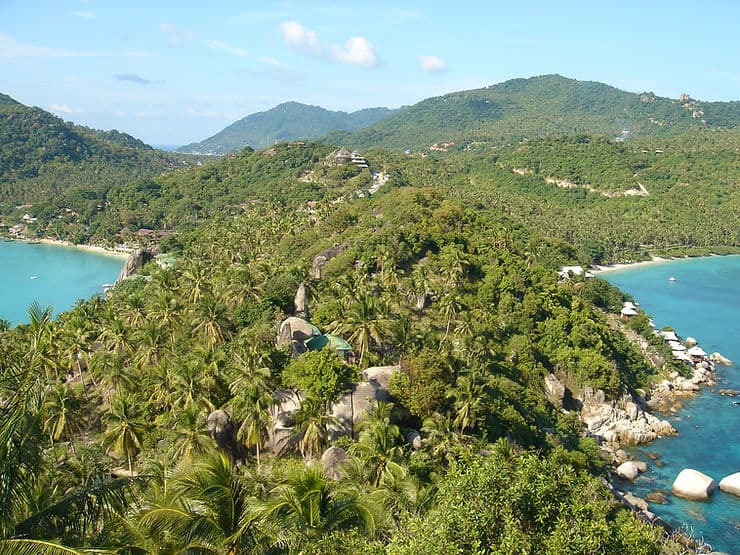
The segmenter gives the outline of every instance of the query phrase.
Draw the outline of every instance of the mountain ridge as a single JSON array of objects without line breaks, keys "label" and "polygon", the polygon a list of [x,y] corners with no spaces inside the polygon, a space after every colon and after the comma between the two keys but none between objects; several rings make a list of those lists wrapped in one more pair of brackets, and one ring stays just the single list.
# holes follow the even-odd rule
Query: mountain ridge
[{"label": "mountain ridge", "polygon": [[660,97],[651,92],[631,93],[597,81],[580,81],[554,74],[514,79],[482,88],[455,92],[427,99],[403,108],[385,120],[355,132],[335,132],[327,135],[326,141],[354,148],[383,147],[398,150],[422,150],[440,143],[452,143],[449,147],[463,148],[471,142],[484,142],[500,146],[515,143],[536,137],[580,134],[602,135],[620,140],[638,137],[673,136],[694,128],[732,128],[740,124],[740,101],[702,102],[683,94],[678,100]]},{"label": "mountain ridge", "polygon": [[225,154],[248,146],[257,149],[266,147],[281,141],[314,139],[333,131],[340,130],[353,131],[372,124],[398,111],[380,107],[363,109],[353,112],[333,111],[317,106],[290,101],[278,105],[268,110],[251,114],[229,125],[214,135],[202,141],[188,144],[178,148],[177,152],[199,154]]}]

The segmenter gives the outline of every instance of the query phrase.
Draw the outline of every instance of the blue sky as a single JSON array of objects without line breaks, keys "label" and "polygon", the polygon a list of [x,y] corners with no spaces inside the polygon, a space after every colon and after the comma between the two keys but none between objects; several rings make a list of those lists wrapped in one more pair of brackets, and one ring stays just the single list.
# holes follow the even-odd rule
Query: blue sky
[{"label": "blue sky", "polygon": [[632,92],[652,91],[662,96],[676,97],[684,91],[702,100],[740,100],[740,0],[706,0],[702,2],[631,0],[609,1],[389,1],[259,1],[21,0],[0,0],[0,91],[25,104],[39,106],[71,121],[102,129],[119,129],[152,144],[182,144],[206,138],[239,118],[289,100],[347,111],[374,106],[396,107],[448,92],[486,86],[512,78],[555,73],[578,79],[600,81]]}]

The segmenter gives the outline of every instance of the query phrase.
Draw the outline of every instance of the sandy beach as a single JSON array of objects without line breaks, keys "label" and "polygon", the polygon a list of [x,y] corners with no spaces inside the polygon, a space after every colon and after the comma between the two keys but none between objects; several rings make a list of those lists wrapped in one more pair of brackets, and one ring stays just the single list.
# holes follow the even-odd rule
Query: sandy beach
[{"label": "sandy beach", "polygon": [[38,239],[40,243],[77,249],[104,255],[117,257],[123,259],[128,259],[130,252],[116,250],[105,247],[94,245],[79,245],[64,241],[46,238]]},{"label": "sandy beach", "polygon": [[589,272],[594,275],[606,272],[614,271],[627,268],[650,265],[676,260],[672,258],[665,258],[653,256],[651,260],[625,263],[618,263],[607,265],[598,265],[589,269]]}]

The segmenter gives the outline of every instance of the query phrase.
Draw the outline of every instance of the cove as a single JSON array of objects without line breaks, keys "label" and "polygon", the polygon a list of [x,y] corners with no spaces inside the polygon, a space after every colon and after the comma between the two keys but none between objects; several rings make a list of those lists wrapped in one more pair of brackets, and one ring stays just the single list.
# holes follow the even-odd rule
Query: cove
[{"label": "cove", "polygon": [[28,321],[27,309],[36,300],[42,307],[54,306],[54,314],[70,309],[79,299],[86,299],[97,293],[102,293],[102,283],[114,283],[125,261],[122,257],[67,247],[44,244],[32,244],[22,241],[8,241],[0,239],[0,319],[8,320],[13,326]]},{"label": "cove", "polygon": [[[666,417],[678,432],[678,437],[658,439],[651,444],[632,449],[632,457],[648,462],[649,470],[632,485],[619,482],[619,487],[630,491],[643,498],[651,491],[660,490],[670,491],[674,478],[684,468],[693,468],[713,477],[717,483],[725,476],[740,471],[740,406],[732,404],[740,399],[718,395],[717,390],[723,388],[740,390],[740,255],[673,260],[643,266],[627,267],[598,275],[630,294],[653,319],[658,330],[669,325],[684,339],[688,336],[694,337],[707,353],[718,351],[735,362],[732,367],[717,365],[717,386],[703,389],[698,395],[686,400],[680,413]],[[682,526],[699,538],[703,538],[716,550],[740,554],[740,498],[717,490],[709,502],[691,502],[670,494],[666,505],[651,503],[649,509],[676,527]],[[666,466],[660,468],[645,455],[650,451],[657,452]]]}]

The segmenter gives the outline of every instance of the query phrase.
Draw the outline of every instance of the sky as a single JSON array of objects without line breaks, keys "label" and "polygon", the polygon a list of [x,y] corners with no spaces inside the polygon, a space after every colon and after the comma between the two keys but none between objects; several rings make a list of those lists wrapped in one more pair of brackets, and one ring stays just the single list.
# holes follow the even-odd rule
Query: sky
[{"label": "sky", "polygon": [[181,145],[207,138],[242,117],[290,100],[346,112],[376,106],[397,107],[446,93],[487,86],[510,79],[553,73],[581,80],[599,81],[632,92],[652,91],[661,96],[676,97],[685,92],[701,100],[740,100],[740,0],[638,0],[581,1],[531,0],[402,1],[394,0],[315,1],[123,0],[0,0],[0,91],[24,104],[41,107],[69,121],[99,129],[119,129],[154,145]]}]

